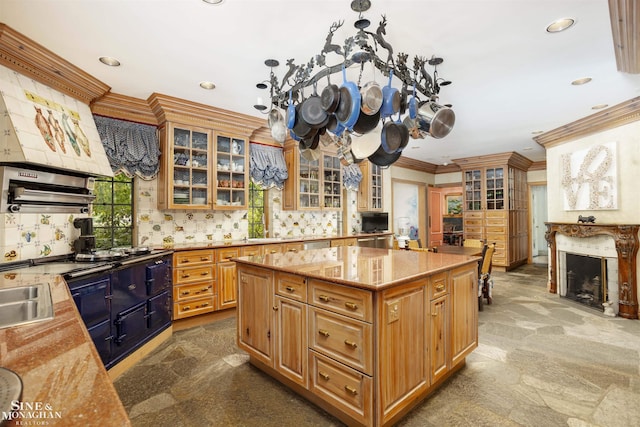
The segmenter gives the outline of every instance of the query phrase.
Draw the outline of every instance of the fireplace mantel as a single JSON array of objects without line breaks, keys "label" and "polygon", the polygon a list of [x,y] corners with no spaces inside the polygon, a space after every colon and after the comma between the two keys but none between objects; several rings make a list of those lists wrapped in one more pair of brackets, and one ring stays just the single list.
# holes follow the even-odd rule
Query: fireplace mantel
[{"label": "fireplace mantel", "polygon": [[549,291],[557,294],[557,261],[556,234],[559,233],[570,237],[583,238],[601,235],[608,235],[613,237],[618,257],[619,309],[619,315],[625,318],[638,319],[638,312],[636,260],[639,247],[638,232],[640,225],[633,225],[578,223],[559,223],[547,222],[545,237],[550,248],[550,276]]}]

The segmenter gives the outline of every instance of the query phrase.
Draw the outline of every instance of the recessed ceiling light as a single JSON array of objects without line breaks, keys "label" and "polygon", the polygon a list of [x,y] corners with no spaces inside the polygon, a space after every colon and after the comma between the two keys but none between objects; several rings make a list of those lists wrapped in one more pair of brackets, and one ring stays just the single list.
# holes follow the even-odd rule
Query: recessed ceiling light
[{"label": "recessed ceiling light", "polygon": [[592,78],[588,77],[583,77],[585,78],[580,78],[575,80],[570,83],[573,85],[583,85],[587,83],[591,82]]},{"label": "recessed ceiling light", "polygon": [[602,109],[608,107],[608,104],[598,104],[591,107],[594,110]]},{"label": "recessed ceiling light", "polygon": [[115,58],[107,56],[104,56],[99,58],[99,61],[106,65],[116,67],[121,65],[119,61]]},{"label": "recessed ceiling light", "polygon": [[208,4],[217,5],[218,5],[222,4],[224,0],[204,0],[202,1]]},{"label": "recessed ceiling light", "polygon": [[531,147],[525,147],[521,150],[524,151],[530,151],[534,149]]},{"label": "recessed ceiling light", "polygon": [[539,130],[534,131],[530,132],[534,135],[542,134],[545,131]]},{"label": "recessed ceiling light", "polygon": [[214,83],[207,81],[203,81],[199,83],[200,87],[204,89],[211,90],[215,88],[216,87]]},{"label": "recessed ceiling light", "polygon": [[562,18],[553,22],[546,27],[546,31],[549,33],[556,33],[561,32],[571,27],[576,23],[575,19],[571,18]]}]

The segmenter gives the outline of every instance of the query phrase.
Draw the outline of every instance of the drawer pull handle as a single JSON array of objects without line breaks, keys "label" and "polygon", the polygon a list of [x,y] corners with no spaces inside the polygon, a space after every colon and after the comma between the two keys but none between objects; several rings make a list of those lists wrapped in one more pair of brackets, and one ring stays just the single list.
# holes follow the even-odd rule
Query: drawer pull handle
[{"label": "drawer pull handle", "polygon": [[185,296],[190,294],[190,291],[183,291],[182,290],[181,295]]},{"label": "drawer pull handle", "polygon": [[357,349],[357,343],[349,340],[345,340],[344,342],[346,345],[351,347],[355,349],[356,347]]},{"label": "drawer pull handle", "polygon": [[352,310],[357,310],[358,308],[357,304],[356,304],[352,302],[345,302],[345,307]]},{"label": "drawer pull handle", "polygon": [[317,332],[321,335],[325,337],[329,337],[330,335],[328,331],[323,329],[321,329]]},{"label": "drawer pull handle", "polygon": [[278,251],[274,249],[273,249],[269,251],[271,252],[269,253],[273,254],[278,253]]},{"label": "drawer pull handle", "polygon": [[324,295],[319,295],[318,298],[320,301],[328,303],[330,300],[330,298],[328,296]]},{"label": "drawer pull handle", "polygon": [[187,311],[190,310],[190,306],[184,306],[183,309],[183,311]]},{"label": "drawer pull handle", "polygon": [[441,292],[445,290],[445,284],[440,284],[436,286],[435,291],[437,292]]},{"label": "drawer pull handle", "polygon": [[289,286],[288,285],[285,289],[289,292],[293,293],[296,290],[293,287]]},{"label": "drawer pull handle", "polygon": [[325,373],[321,371],[317,374],[322,378],[323,378],[323,379],[328,381],[330,378],[329,374]]},{"label": "drawer pull handle", "polygon": [[191,276],[188,274],[184,274],[180,277],[184,278],[188,278]]},{"label": "drawer pull handle", "polygon": [[199,307],[203,308],[201,307],[206,307],[210,304],[206,303],[204,303]]},{"label": "drawer pull handle", "polygon": [[206,257],[201,257],[201,259],[199,260],[203,261],[201,262],[208,261],[210,260]]},{"label": "drawer pull handle", "polygon": [[206,272],[201,272],[201,275],[204,276],[208,275],[208,272],[204,271]]},{"label": "drawer pull handle", "polygon": [[187,263],[191,262],[187,259],[183,259],[182,261],[181,259],[181,263]]},{"label": "drawer pull handle", "polygon": [[356,395],[358,394],[356,388],[353,387],[348,385],[345,385],[344,388],[347,392],[355,396]]}]

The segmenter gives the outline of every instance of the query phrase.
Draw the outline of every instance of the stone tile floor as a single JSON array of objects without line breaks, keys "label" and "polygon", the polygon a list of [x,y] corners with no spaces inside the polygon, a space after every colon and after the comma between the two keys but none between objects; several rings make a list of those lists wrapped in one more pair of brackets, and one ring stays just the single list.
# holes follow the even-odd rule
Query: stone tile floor
[{"label": "stone tile floor", "polygon": [[[405,427],[456,426],[526,426],[615,427],[640,426],[640,321],[606,317],[602,313],[546,292],[546,265],[526,265],[508,273],[494,272],[494,303],[479,313],[479,346],[467,359],[467,365],[432,396],[413,410],[397,425]],[[342,426],[340,422],[279,384],[247,363],[247,357],[235,346],[235,319],[231,318],[177,332],[157,349],[117,379],[114,383],[134,426],[297,426]]]}]

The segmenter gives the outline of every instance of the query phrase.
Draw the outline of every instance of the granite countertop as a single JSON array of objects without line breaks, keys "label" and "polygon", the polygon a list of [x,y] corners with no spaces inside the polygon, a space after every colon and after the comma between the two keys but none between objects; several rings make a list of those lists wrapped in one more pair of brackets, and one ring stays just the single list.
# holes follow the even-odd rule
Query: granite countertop
[{"label": "granite countertop", "polygon": [[342,246],[323,249],[316,249],[295,253],[280,253],[232,258],[232,260],[242,264],[253,265],[329,281],[349,286],[371,290],[381,290],[429,276],[436,273],[471,263],[476,263],[482,258],[475,256],[439,253]]},{"label": "granite countertop", "polygon": [[[0,366],[19,374],[23,383],[22,402],[26,417],[21,420],[11,420],[2,427],[25,425],[37,425],[84,426],[129,426],[130,421],[115,389],[86,329],[66,284],[61,276],[23,273],[3,273],[0,277],[0,289],[24,286],[40,283],[50,283],[55,318],[29,324],[0,329]],[[37,415],[41,418],[26,418]]]},{"label": "granite countertop", "polygon": [[363,233],[348,235],[314,236],[287,237],[239,240],[216,241],[198,242],[190,242],[173,244],[162,247],[176,251],[224,248],[236,246],[248,246],[274,244],[291,243],[311,241],[316,241],[331,240],[380,236],[391,236],[392,231],[381,233]]}]

